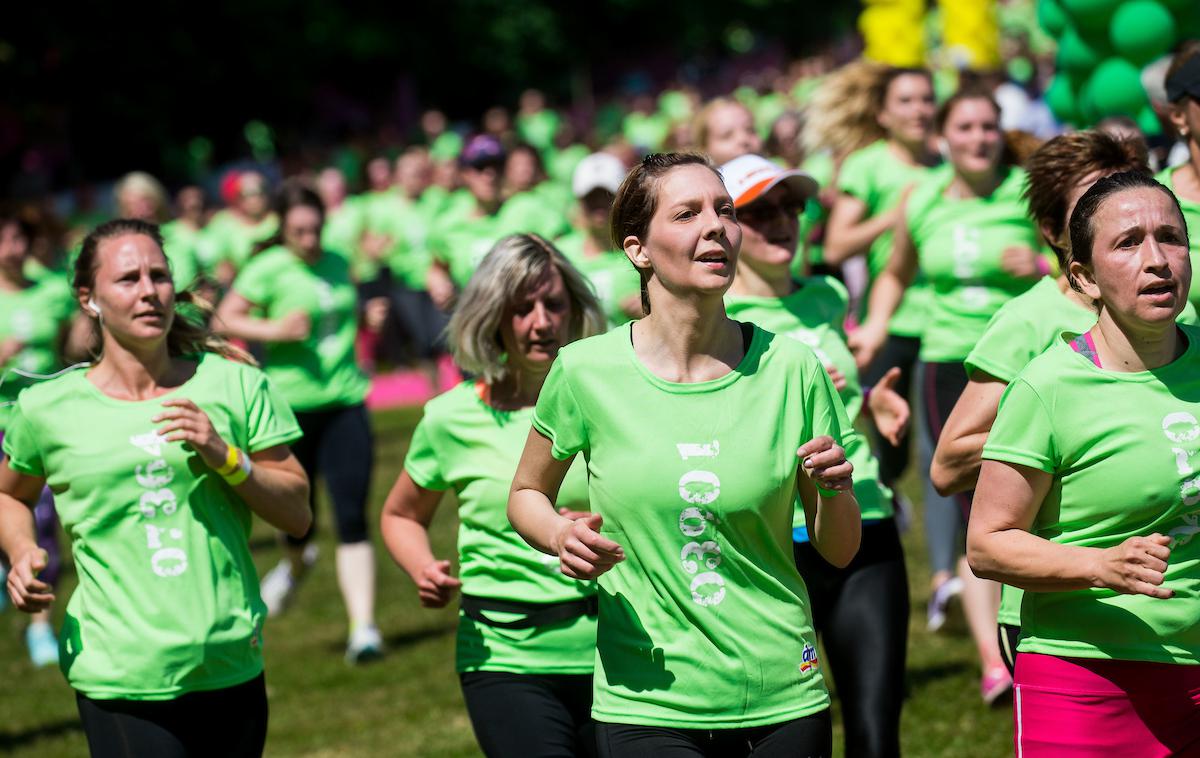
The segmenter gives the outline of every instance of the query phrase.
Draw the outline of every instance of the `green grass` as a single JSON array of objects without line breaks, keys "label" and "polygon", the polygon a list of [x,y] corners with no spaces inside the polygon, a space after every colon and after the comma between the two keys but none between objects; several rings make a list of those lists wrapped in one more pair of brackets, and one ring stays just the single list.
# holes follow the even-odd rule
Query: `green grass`
[{"label": "green grass", "polygon": [[[412,584],[380,549],[378,619],[390,652],[381,663],[350,669],[342,660],[346,624],[333,568],[334,545],[327,506],[319,512],[321,555],[290,614],[270,621],[266,629],[267,673],[271,715],[267,752],[270,756],[472,756],[478,753],[453,672],[454,610],[428,611],[419,607]],[[952,620],[947,631],[933,636],[924,631],[924,613],[928,576],[920,528],[905,535],[913,607],[902,737],[906,756],[1003,756],[1011,753],[1011,715],[1007,707],[988,710],[980,701],[974,650],[961,620]],[[73,695],[57,669],[34,669],[27,660],[23,639],[24,617],[10,608],[0,620],[0,755],[35,757],[86,755],[86,742],[79,726]],[[377,464],[371,503],[375,515],[400,467],[419,411],[396,411],[376,414]],[[456,523],[451,500],[444,502],[433,524],[432,536],[436,554],[452,555]],[[279,559],[270,530],[258,523],[251,543],[260,572]],[[912,473],[902,487],[917,504],[921,492]],[[76,578],[68,569],[59,597],[68,596]]]}]

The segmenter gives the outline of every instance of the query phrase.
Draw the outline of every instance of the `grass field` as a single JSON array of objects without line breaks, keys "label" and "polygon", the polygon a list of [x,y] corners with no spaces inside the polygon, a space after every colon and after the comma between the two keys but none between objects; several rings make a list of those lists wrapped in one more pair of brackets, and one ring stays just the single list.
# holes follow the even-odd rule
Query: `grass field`
[{"label": "grass field", "polygon": [[[453,672],[454,610],[430,611],[419,608],[411,581],[379,549],[379,623],[390,651],[383,661],[357,669],[344,665],[345,620],[333,568],[334,547],[326,508],[319,513],[321,556],[291,612],[266,627],[267,674],[271,713],[267,754],[273,756],[472,756],[478,753]],[[931,636],[924,629],[927,573],[919,528],[905,534],[913,607],[902,737],[906,756],[1003,756],[1011,753],[1011,716],[1008,707],[986,709],[980,701],[974,651],[961,619],[954,616],[943,632]],[[0,755],[49,757],[86,755],[86,743],[78,722],[73,695],[57,669],[34,669],[27,660],[22,635],[25,619],[9,607],[0,620]],[[372,499],[373,519],[400,467],[419,411],[403,410],[376,414],[377,462]],[[452,556],[456,521],[451,499],[439,511],[432,530],[435,550],[439,555]],[[257,523],[252,546],[261,572],[279,559],[270,531]],[[911,473],[903,489],[919,505],[919,488]],[[59,597],[67,597],[75,580],[68,569]]]}]

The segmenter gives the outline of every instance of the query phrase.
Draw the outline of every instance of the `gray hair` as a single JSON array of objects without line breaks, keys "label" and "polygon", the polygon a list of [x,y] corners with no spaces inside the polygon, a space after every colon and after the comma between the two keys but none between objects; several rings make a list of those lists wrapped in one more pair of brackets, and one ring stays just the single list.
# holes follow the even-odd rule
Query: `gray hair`
[{"label": "gray hair", "polygon": [[605,316],[590,284],[553,244],[534,234],[516,234],[500,239],[482,260],[461,295],[447,328],[447,337],[451,352],[458,365],[466,371],[480,376],[486,383],[491,384],[503,379],[509,370],[505,362],[499,330],[505,309],[527,287],[535,283],[553,266],[561,275],[571,303],[569,341],[601,333],[606,327]]}]

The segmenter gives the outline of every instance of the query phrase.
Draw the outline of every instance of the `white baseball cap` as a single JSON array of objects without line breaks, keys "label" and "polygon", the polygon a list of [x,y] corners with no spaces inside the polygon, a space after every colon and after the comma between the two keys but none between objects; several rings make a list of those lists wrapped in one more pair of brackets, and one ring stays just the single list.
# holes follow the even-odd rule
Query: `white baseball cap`
[{"label": "white baseball cap", "polygon": [[819,185],[814,178],[804,171],[785,169],[759,155],[749,154],[730,160],[718,168],[736,207],[742,207],[755,201],[781,182],[787,182],[791,188],[805,198],[815,196],[819,189]]},{"label": "white baseball cap", "polygon": [[610,153],[598,152],[584,157],[576,167],[572,179],[572,191],[576,198],[582,198],[596,189],[604,189],[616,194],[627,173],[627,169],[620,159]]}]

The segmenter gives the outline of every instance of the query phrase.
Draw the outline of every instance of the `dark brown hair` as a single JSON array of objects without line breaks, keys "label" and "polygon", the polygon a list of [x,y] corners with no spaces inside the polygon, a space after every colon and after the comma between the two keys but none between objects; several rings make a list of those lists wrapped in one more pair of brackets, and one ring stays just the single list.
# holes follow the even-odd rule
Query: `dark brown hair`
[{"label": "dark brown hair", "polygon": [[1200,54],[1200,40],[1190,39],[1182,42],[1178,47],[1164,75],[1164,82],[1169,79],[1176,73],[1192,58]]},{"label": "dark brown hair", "polygon": [[[247,353],[211,332],[208,325],[213,313],[212,305],[192,292],[185,290],[176,292],[174,313],[167,337],[168,353],[173,357],[194,355],[204,352],[212,352],[234,361],[255,365],[255,360]],[[165,257],[163,237],[157,225],[137,219],[116,219],[104,223],[92,230],[83,241],[80,253],[75,262],[72,283],[77,296],[84,290],[94,292],[96,271],[99,266],[98,254],[101,243],[120,236],[141,235],[152,240]],[[102,340],[97,337],[93,344],[103,347]],[[99,320],[94,321],[94,328],[99,332]],[[188,307],[181,313],[180,304]]]},{"label": "dark brown hair", "polygon": [[272,235],[256,243],[253,248],[251,255],[256,255],[270,248],[284,244],[284,227],[288,212],[297,207],[310,207],[317,211],[323,224],[325,219],[325,206],[318,193],[302,181],[290,179],[281,184],[272,201],[272,209],[276,216],[278,222],[276,230]]},{"label": "dark brown hair", "polygon": [[[1143,188],[1157,189],[1170,198],[1182,218],[1183,213],[1178,200],[1170,190],[1147,173],[1134,171],[1123,171],[1100,179],[1087,190],[1077,203],[1069,221],[1070,249],[1067,262],[1077,261],[1084,265],[1091,265],[1095,230],[1092,219],[1106,200],[1113,195],[1127,190]],[[1082,293],[1082,288],[1073,276],[1068,273],[1068,280],[1072,288]],[[1184,230],[1185,238],[1187,234],[1185,221]]]},{"label": "dark brown hair", "polygon": [[[673,153],[656,153],[648,155],[630,171],[618,189],[611,209],[610,222],[610,233],[615,249],[624,251],[624,240],[631,236],[644,240],[651,220],[656,210],[659,179],[678,166],[697,165],[707,168],[720,178],[720,174],[705,155],[694,152],[677,152]],[[651,313],[647,285],[650,274],[649,270],[637,268],[641,279],[641,298],[644,315]]]},{"label": "dark brown hair", "polygon": [[1065,271],[1067,251],[1060,243],[1067,224],[1065,217],[1067,201],[1066,194],[1084,178],[1094,173],[1136,172],[1149,175],[1148,152],[1145,141],[1139,137],[1117,137],[1103,130],[1093,129],[1057,136],[1045,143],[1026,161],[1027,181],[1023,194],[1035,223],[1050,230],[1053,236],[1046,239]]}]

